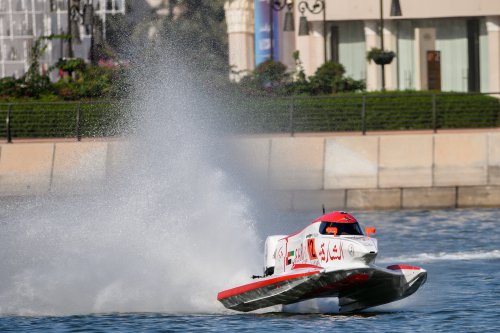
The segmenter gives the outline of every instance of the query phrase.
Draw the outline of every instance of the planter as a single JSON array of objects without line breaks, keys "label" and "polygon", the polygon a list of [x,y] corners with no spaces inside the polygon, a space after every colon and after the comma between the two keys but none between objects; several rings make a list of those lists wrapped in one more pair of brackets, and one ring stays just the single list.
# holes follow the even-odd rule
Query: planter
[{"label": "planter", "polygon": [[377,65],[386,65],[391,63],[395,56],[395,53],[391,51],[383,51],[379,53],[373,55],[372,58]]}]

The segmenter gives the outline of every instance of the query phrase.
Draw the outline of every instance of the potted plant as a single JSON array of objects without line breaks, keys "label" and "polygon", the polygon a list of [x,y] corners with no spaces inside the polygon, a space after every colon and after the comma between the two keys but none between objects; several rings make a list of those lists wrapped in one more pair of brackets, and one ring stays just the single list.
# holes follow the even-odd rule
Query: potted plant
[{"label": "potted plant", "polygon": [[370,63],[372,59],[376,64],[381,65],[385,65],[390,64],[395,57],[397,55],[392,51],[385,51],[375,47],[370,49],[371,50],[367,52],[367,56],[366,58]]}]

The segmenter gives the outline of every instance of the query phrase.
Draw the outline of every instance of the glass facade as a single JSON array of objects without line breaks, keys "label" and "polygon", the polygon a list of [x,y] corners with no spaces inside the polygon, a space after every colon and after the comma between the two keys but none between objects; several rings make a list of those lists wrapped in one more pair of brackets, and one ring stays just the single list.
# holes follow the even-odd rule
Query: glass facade
[{"label": "glass facade", "polygon": [[[28,70],[31,48],[34,40],[42,36],[47,36],[64,33],[67,29],[67,0],[0,0],[0,77],[12,76],[20,77]],[[93,0],[97,15],[104,21],[107,14],[125,13],[125,0]],[[63,42],[56,39],[47,42],[48,46],[41,63],[46,68],[55,63],[59,58],[67,56],[67,49],[65,53]],[[85,34],[84,28],[80,25],[80,34],[83,38],[82,44],[73,46],[75,56],[81,58],[88,59],[90,47],[90,36]]]},{"label": "glass facade", "polygon": [[339,40],[340,44],[339,51],[339,60],[345,67],[347,76],[353,77],[355,79],[366,79],[366,63],[367,65],[366,57],[364,31],[364,26],[363,22],[357,21],[353,21],[351,22],[345,22],[339,25]]}]

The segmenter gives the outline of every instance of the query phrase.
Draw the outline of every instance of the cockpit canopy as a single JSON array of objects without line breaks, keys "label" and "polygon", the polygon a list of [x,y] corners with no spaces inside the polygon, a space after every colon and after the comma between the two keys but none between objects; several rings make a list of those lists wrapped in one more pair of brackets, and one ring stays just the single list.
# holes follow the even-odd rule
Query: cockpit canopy
[{"label": "cockpit canopy", "polygon": [[354,216],[346,212],[342,211],[336,211],[329,213],[325,214],[312,222],[315,223],[320,223],[319,230],[320,234],[327,235],[333,235],[337,236],[344,235],[363,235],[362,230]]},{"label": "cockpit canopy", "polygon": [[363,235],[362,229],[357,222],[351,223],[326,222],[321,222],[319,229],[320,234],[327,235],[334,235],[338,236],[343,235]]}]

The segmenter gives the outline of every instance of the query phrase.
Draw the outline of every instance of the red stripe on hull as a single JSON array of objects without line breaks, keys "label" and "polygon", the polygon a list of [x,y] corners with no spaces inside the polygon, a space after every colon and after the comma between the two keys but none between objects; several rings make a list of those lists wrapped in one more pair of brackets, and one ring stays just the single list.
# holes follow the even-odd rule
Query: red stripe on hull
[{"label": "red stripe on hull", "polygon": [[397,265],[392,265],[387,267],[387,269],[396,270],[400,270],[404,269],[411,270],[421,270],[421,268],[419,267],[407,265],[401,264],[395,264]]},{"label": "red stripe on hull", "polygon": [[295,264],[292,266],[292,270],[299,269],[309,268],[316,269],[322,269],[323,267],[315,265],[309,264]]},{"label": "red stripe on hull", "polygon": [[293,279],[316,274],[320,272],[320,270],[316,270],[314,271],[309,271],[304,273],[290,274],[260,281],[229,289],[218,293],[217,300],[219,300],[231,297],[247,292],[264,287],[280,282]]}]

